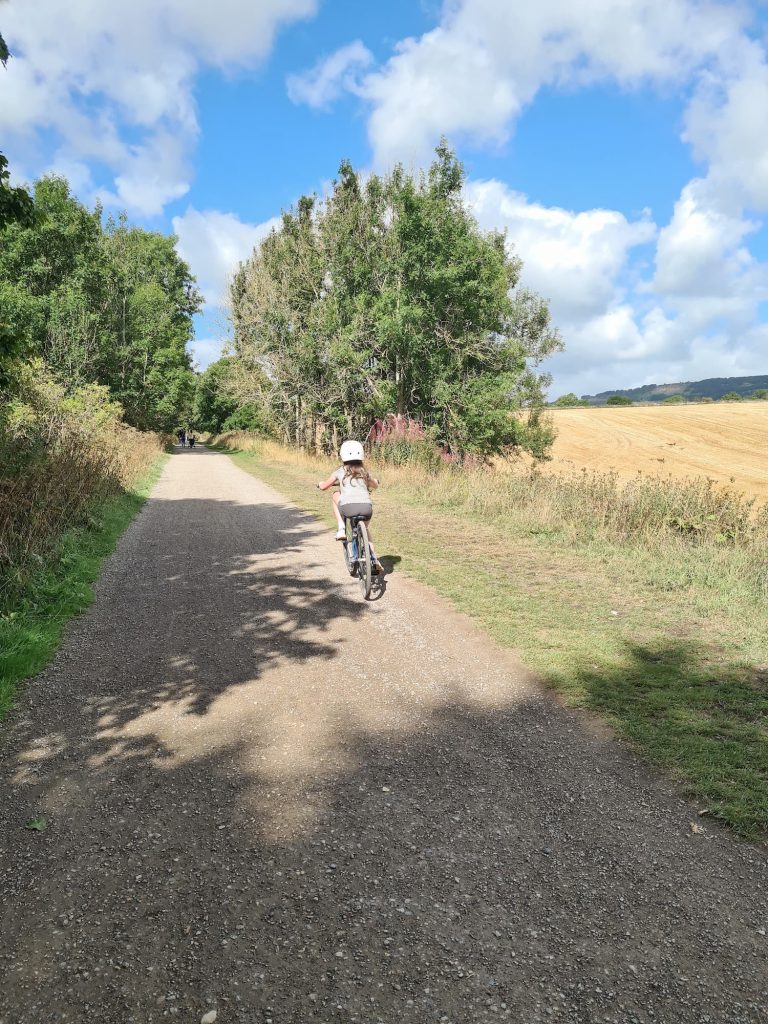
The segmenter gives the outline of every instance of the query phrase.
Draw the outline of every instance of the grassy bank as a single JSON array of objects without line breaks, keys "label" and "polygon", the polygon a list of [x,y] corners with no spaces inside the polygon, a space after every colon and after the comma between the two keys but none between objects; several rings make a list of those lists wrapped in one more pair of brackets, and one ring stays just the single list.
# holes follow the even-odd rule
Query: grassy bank
[{"label": "grassy bank", "polygon": [[88,607],[93,597],[92,584],[98,576],[103,559],[113,551],[121,535],[142,506],[159,475],[166,456],[156,454],[151,464],[127,490],[109,498],[91,510],[88,524],[66,530],[55,546],[37,559],[37,567],[25,576],[23,589],[16,591],[0,610],[0,719],[8,711],[19,683],[40,671],[52,657],[59,645],[64,627],[71,618]]},{"label": "grassy bank", "polygon": [[[599,713],[648,758],[672,774],[705,811],[751,839],[768,837],[768,568],[764,518],[756,519],[735,495],[718,500],[705,485],[638,481],[632,494],[606,476],[578,477],[552,482],[519,476],[512,480],[476,472],[431,474],[409,467],[380,467],[384,487],[377,493],[375,526],[379,553],[407,574],[430,585],[480,622],[499,643],[514,648],[566,702]],[[332,465],[268,443],[251,444],[241,437],[227,440],[234,460],[331,525],[329,501],[312,486]]]}]

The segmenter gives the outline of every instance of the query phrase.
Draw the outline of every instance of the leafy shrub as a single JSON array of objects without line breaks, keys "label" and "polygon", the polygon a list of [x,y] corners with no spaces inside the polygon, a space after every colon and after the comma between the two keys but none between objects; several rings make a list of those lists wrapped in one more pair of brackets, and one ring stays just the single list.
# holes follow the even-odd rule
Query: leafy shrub
[{"label": "leafy shrub", "polygon": [[264,410],[255,404],[247,404],[235,409],[224,421],[221,427],[221,432],[226,433],[236,431],[249,431],[261,433],[269,433]]},{"label": "leafy shrub", "polygon": [[568,393],[560,396],[552,403],[554,407],[563,408],[589,407],[590,403],[584,399],[580,399],[575,393]]},{"label": "leafy shrub", "polygon": [[720,401],[727,402],[739,402],[743,400],[743,396],[738,393],[734,391],[731,391],[721,396]]},{"label": "leafy shrub", "polygon": [[142,433],[122,424],[122,408],[110,399],[108,389],[91,383],[68,393],[39,362],[18,367],[15,377],[15,392],[0,412],[0,602],[21,586],[30,569],[55,546],[64,531],[73,526],[88,524],[99,504],[122,489],[130,487],[162,449],[163,441],[159,435]]},{"label": "leafy shrub", "polygon": [[670,395],[663,399],[662,404],[670,405],[675,404],[683,404],[684,400],[682,395],[677,394],[675,395]]},{"label": "leafy shrub", "polygon": [[625,395],[620,395],[616,394],[609,397],[606,402],[606,405],[611,406],[629,406],[633,405],[633,401]]}]

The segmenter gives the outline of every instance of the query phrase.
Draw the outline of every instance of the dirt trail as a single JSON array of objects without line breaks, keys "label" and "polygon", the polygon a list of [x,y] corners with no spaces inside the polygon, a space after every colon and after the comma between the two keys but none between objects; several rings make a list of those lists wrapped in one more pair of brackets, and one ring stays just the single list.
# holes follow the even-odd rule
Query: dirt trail
[{"label": "dirt trail", "polygon": [[[233,1022],[591,1022],[751,1022],[768,1020],[766,854],[712,827],[617,744],[543,695],[516,662],[430,593],[394,575],[382,600],[367,606],[342,570],[340,553],[329,532],[219,454],[196,450],[177,453],[103,574],[93,608],[73,626],[54,665],[29,685],[0,736],[0,898],[0,1022],[18,1024],[64,1021],[136,1024],[169,1020]],[[46,832],[28,832],[23,823],[38,813],[50,819]],[[691,819],[705,822],[704,835],[690,832]]]}]

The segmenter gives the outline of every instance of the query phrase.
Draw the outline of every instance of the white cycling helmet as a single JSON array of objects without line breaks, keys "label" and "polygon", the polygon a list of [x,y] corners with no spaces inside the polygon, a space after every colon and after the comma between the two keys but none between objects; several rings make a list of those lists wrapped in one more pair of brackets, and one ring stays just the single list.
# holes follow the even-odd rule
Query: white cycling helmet
[{"label": "white cycling helmet", "polygon": [[353,440],[348,440],[342,443],[339,454],[340,458],[343,463],[354,461],[364,461],[364,450],[363,446],[360,442]]}]

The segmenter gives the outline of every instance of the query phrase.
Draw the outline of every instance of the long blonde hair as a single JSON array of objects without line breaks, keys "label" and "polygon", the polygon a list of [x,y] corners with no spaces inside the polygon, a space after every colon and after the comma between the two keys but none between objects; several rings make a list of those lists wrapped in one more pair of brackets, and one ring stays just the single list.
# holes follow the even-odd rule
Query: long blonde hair
[{"label": "long blonde hair", "polygon": [[344,463],[345,475],[345,479],[353,479],[362,480],[367,485],[372,482],[373,478],[360,460],[355,460]]}]

